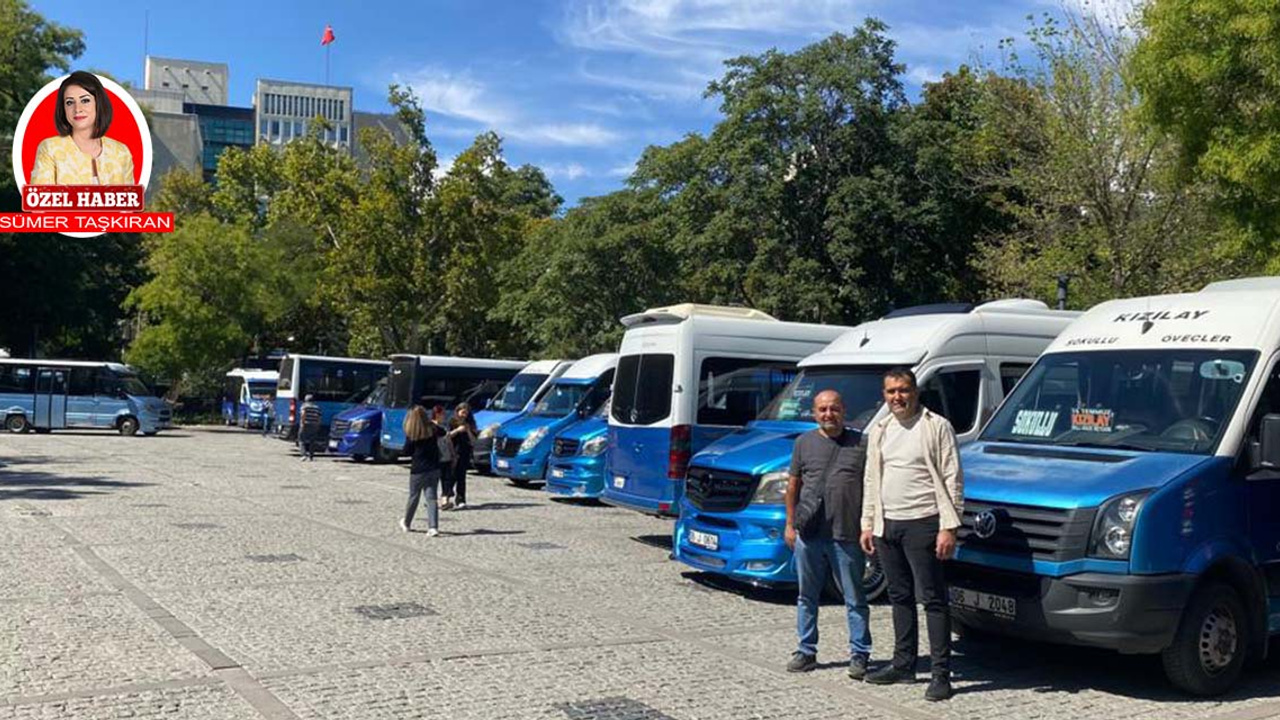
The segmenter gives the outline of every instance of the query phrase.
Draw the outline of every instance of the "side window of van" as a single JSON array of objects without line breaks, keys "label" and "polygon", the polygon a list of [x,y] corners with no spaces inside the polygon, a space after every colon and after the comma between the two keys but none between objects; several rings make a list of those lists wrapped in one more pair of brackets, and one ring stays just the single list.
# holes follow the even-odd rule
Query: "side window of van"
[{"label": "side window of van", "polygon": [[68,394],[72,396],[93,396],[95,388],[95,381],[97,373],[97,368],[87,367],[75,367],[71,369],[70,380],[70,385]]},{"label": "side window of van", "polygon": [[700,370],[697,421],[698,425],[742,426],[754,419],[795,376],[794,366],[785,363],[739,358],[707,358],[702,361]]},{"label": "side window of van", "polygon": [[7,393],[30,394],[35,391],[35,377],[34,368],[14,365],[0,365],[0,394]]},{"label": "side window of van", "polygon": [[973,429],[978,417],[980,381],[980,370],[975,369],[938,373],[922,384],[920,391],[920,401],[924,406],[948,419],[957,434],[963,434]]},{"label": "side window of van", "polygon": [[1001,363],[999,367],[1002,393],[1001,397],[1007,397],[1019,381],[1030,367],[1030,364],[1024,363]]}]

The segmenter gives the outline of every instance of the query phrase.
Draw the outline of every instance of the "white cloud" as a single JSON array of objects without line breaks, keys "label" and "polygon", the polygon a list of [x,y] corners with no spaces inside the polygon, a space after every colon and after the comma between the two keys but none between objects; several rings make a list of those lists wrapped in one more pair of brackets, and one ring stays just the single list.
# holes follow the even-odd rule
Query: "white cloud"
[{"label": "white cloud", "polygon": [[549,178],[556,180],[574,180],[592,175],[592,174],[587,168],[575,162],[565,164],[549,163],[544,163],[539,166]]},{"label": "white cloud", "polygon": [[507,121],[510,115],[508,111],[487,97],[487,89],[485,85],[464,74],[457,74],[436,68],[426,68],[403,76],[398,74],[394,76],[395,82],[410,87],[417,95],[424,109],[453,117],[474,121],[487,126],[499,125]]},{"label": "white cloud", "polygon": [[623,165],[619,165],[609,169],[606,174],[613,177],[627,178],[631,176],[636,170],[636,162],[632,162]]},{"label": "white cloud", "polygon": [[506,135],[514,139],[532,143],[571,146],[603,146],[615,143],[623,137],[618,133],[596,124],[584,123],[569,123],[567,124],[538,124],[520,127],[512,127],[506,131]]}]

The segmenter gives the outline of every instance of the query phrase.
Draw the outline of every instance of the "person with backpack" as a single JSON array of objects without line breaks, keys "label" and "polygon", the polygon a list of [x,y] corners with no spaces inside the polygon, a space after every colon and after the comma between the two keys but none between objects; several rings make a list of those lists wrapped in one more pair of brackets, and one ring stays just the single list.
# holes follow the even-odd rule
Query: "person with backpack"
[{"label": "person with backpack", "polygon": [[477,428],[468,403],[464,402],[457,405],[453,416],[448,423],[448,436],[452,444],[453,462],[451,469],[444,482],[444,496],[447,508],[461,510],[466,508],[466,477],[470,464],[473,444],[477,436]]},{"label": "person with backpack", "polygon": [[437,490],[441,476],[439,440],[444,437],[443,429],[429,418],[425,409],[419,405],[414,405],[406,415],[403,426],[406,439],[405,451],[411,458],[409,492],[409,498],[399,527],[409,533],[420,499],[426,504],[428,515],[428,537],[439,535],[439,508],[437,504]]}]

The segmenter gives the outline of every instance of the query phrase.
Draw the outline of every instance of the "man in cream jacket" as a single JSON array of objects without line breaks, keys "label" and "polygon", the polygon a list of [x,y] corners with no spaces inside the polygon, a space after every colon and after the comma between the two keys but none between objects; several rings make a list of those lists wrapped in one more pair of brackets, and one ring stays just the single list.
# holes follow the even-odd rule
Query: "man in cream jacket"
[{"label": "man in cream jacket", "polygon": [[944,700],[950,698],[950,620],[943,562],[953,555],[963,507],[963,480],[954,430],[946,419],[920,406],[917,379],[910,369],[896,368],[885,373],[883,391],[890,413],[869,428],[860,542],[865,553],[877,555],[887,579],[895,631],[895,648],[892,663],[868,675],[866,681],[881,684],[914,681],[918,636],[916,587],[925,610],[931,655],[932,680],[924,694],[928,700]]}]

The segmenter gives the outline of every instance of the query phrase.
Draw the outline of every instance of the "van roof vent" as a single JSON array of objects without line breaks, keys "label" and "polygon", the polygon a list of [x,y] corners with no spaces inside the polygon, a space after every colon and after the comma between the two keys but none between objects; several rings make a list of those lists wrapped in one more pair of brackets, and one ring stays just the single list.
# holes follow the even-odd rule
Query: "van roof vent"
[{"label": "van roof vent", "polygon": [[624,326],[629,327],[648,323],[677,322],[694,317],[714,317],[777,322],[775,317],[761,311],[749,308],[688,303],[674,305],[647,309],[640,313],[625,316],[620,320]]},{"label": "van roof vent", "polygon": [[886,314],[882,319],[887,319],[921,315],[944,314],[966,314],[974,310],[974,305],[970,303],[936,303],[896,309]]}]

